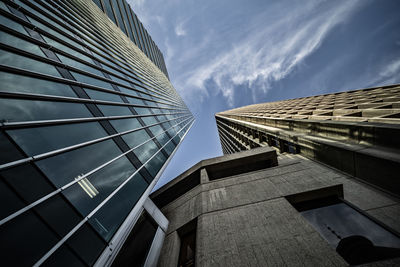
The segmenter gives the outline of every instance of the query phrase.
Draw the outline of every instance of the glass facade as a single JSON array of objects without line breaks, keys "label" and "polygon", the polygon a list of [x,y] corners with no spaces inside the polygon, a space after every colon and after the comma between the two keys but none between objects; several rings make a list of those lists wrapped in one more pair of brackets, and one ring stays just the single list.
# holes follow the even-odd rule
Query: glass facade
[{"label": "glass facade", "polygon": [[[0,234],[3,266],[28,266],[35,265],[68,266],[93,265],[105,250],[110,250],[111,242],[140,200],[147,197],[158,178],[162,169],[193,123],[194,118],[169,81],[161,53],[127,4],[124,0],[100,0],[96,1],[76,0],[16,0],[0,2],[1,33],[0,38],[0,152]],[[153,64],[137,48],[144,49]]]},{"label": "glass facade", "polygon": [[94,0],[93,2],[120,28],[131,41],[135,43],[139,49],[141,49],[152,62],[168,77],[168,72],[164,60],[163,55],[157,46],[144,28],[142,24],[132,10],[129,4],[124,0]]}]

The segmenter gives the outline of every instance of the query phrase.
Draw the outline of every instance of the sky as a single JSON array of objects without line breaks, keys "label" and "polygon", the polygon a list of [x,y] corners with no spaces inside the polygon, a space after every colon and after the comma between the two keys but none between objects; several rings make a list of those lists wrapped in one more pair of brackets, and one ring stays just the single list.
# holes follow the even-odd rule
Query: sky
[{"label": "sky", "polygon": [[155,189],[163,185],[201,160],[222,155],[214,115],[218,112],[246,105],[391,84],[400,83],[400,0],[330,0],[324,1],[300,0],[217,0],[127,0],[155,42],[163,53],[171,82],[197,119],[161,177]]}]

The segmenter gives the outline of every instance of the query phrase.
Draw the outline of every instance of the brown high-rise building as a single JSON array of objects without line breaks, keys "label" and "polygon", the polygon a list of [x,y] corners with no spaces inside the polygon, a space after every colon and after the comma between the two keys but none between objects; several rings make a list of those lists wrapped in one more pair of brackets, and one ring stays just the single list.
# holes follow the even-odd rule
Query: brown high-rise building
[{"label": "brown high-rise building", "polygon": [[396,195],[400,193],[400,181],[399,177],[400,159],[400,85],[395,85],[387,86],[286,100],[282,101],[251,105],[226,111],[216,114],[216,120],[222,147],[224,154],[228,154],[257,147],[268,146],[276,147],[280,152],[299,153],[307,157],[329,165],[348,174]]}]

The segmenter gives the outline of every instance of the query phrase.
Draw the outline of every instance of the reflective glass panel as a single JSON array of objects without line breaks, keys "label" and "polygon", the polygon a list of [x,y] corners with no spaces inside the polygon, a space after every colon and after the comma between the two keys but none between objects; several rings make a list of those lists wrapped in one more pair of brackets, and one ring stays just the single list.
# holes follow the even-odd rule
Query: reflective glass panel
[{"label": "reflective glass panel", "polygon": [[131,111],[130,111],[128,107],[124,106],[105,105],[97,105],[102,112],[105,116],[116,116],[129,115],[133,115]]},{"label": "reflective glass panel", "polygon": [[117,102],[123,102],[120,96],[119,95],[105,92],[94,90],[89,89],[85,89],[86,93],[88,94],[91,99],[108,101]]},{"label": "reflective glass panel", "polygon": [[83,123],[60,125],[43,127],[29,128],[13,130],[6,131],[20,147],[30,156],[31,156],[73,145],[96,139],[106,136],[107,134],[98,122],[91,122],[87,123]]},{"label": "reflective glass panel", "polygon": [[57,119],[78,118],[92,117],[92,115],[84,105],[82,104],[63,102],[39,101],[30,100],[10,99],[0,99],[0,120],[5,122],[22,121],[47,120]]},{"label": "reflective glass panel", "polygon": [[51,81],[34,78],[32,77],[15,74],[12,73],[0,72],[0,85],[1,83],[0,91],[7,92],[20,92],[40,94],[51,95],[65,96],[72,97],[76,97],[75,93],[74,93],[69,85]]},{"label": "reflective glass panel", "polygon": [[8,65],[14,67],[25,69],[37,72],[51,75],[60,77],[60,75],[54,66],[26,57],[19,55],[3,50],[0,49],[0,64],[3,64]]},{"label": "reflective glass panel", "polygon": [[121,133],[122,132],[135,129],[140,128],[142,127],[138,120],[135,118],[129,118],[129,119],[111,120],[109,121],[116,130]]},{"label": "reflective glass panel", "polygon": [[131,175],[134,173],[135,169],[128,159],[124,156],[119,159],[102,168],[98,171],[74,184],[63,192],[69,201],[80,211],[83,216],[85,216],[98,205],[123,182]]},{"label": "reflective glass panel", "polygon": [[138,172],[127,184],[118,191],[118,193],[111,198],[89,221],[91,224],[103,238],[107,241],[109,241],[120,225],[139,199],[140,197],[146,189],[148,185]]},{"label": "reflective glass panel", "polygon": [[122,137],[127,144],[128,144],[130,148],[132,148],[150,139],[150,137],[144,129],[137,131],[128,134],[122,135]]},{"label": "reflective glass panel", "polygon": [[65,153],[36,162],[38,166],[58,188],[72,181],[79,176],[92,170],[121,154],[121,152],[112,140],[108,140],[98,143]]}]

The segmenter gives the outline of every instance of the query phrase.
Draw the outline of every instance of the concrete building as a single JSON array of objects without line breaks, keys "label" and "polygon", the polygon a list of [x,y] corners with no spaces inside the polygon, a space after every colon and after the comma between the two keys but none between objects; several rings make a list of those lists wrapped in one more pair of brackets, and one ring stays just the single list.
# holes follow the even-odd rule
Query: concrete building
[{"label": "concrete building", "polygon": [[133,263],[137,265],[155,265],[168,222],[148,197],[164,169],[193,123],[194,118],[169,81],[162,55],[125,0],[15,0],[0,2],[0,238],[0,266],[107,266]]},{"label": "concrete building", "polygon": [[397,196],[400,196],[400,181],[399,177],[400,161],[400,85],[395,85],[335,93],[246,106],[218,113],[215,117],[224,154],[265,146],[276,147],[280,152],[299,153],[309,158],[317,160],[365,181]]},{"label": "concrete building", "polygon": [[297,154],[282,153],[278,157],[275,149],[268,147],[262,147],[201,161],[152,194],[152,199],[169,221],[168,227],[158,266],[345,266],[363,263],[367,266],[398,266],[400,262],[400,203],[399,199],[362,181],[337,170]]}]

